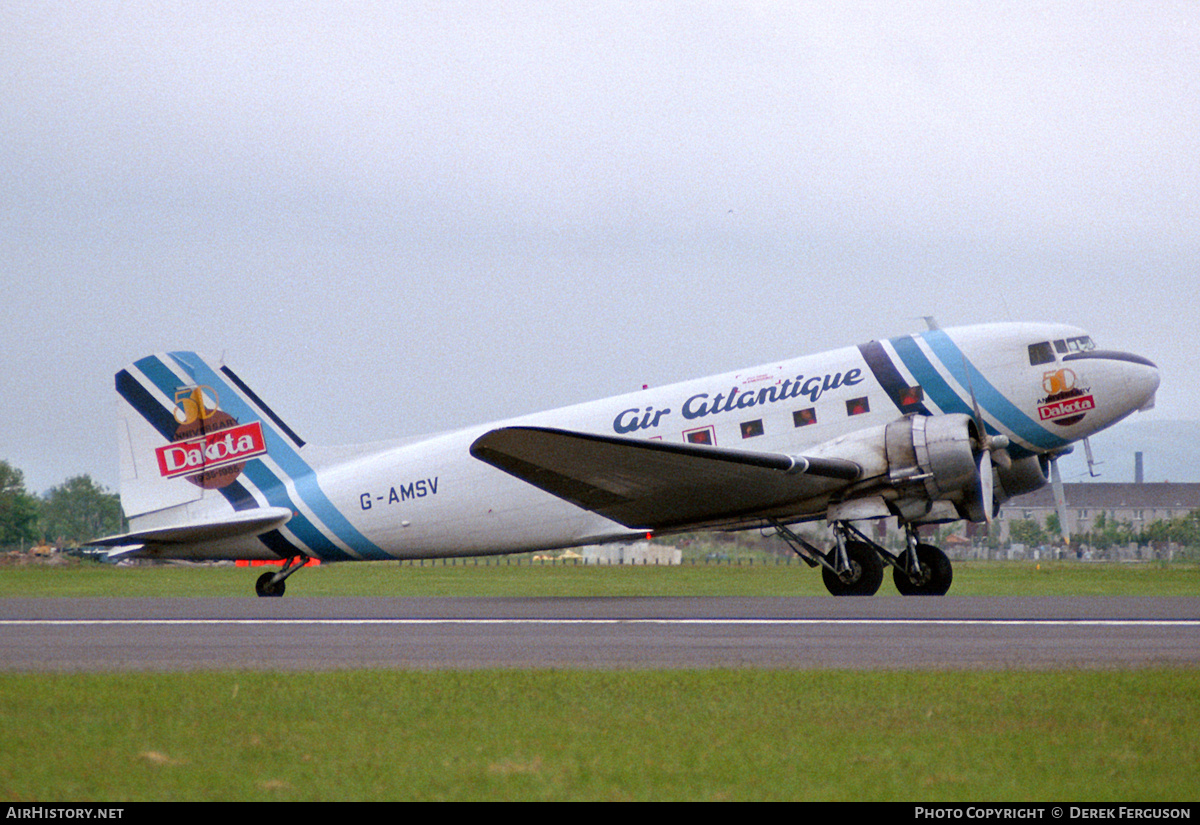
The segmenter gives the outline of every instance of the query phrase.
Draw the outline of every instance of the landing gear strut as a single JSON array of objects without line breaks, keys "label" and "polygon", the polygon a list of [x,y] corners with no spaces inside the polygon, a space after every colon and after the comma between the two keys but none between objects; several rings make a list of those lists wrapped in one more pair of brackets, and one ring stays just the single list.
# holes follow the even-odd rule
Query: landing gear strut
[{"label": "landing gear strut", "polygon": [[300,555],[288,560],[284,567],[277,572],[266,572],[257,579],[255,586],[256,593],[260,597],[282,597],[286,589],[285,580],[308,561],[308,556]]},{"label": "landing gear strut", "polygon": [[876,593],[883,580],[883,563],[875,547],[869,542],[850,539],[849,534],[853,529],[843,522],[834,523],[836,543],[827,553],[823,553],[781,523],[773,522],[776,531],[803,560],[811,566],[821,565],[823,582],[833,596],[870,596]]},{"label": "landing gear strut", "polygon": [[932,545],[921,543],[914,525],[906,525],[907,549],[898,557],[873,541],[848,522],[834,522],[835,546],[826,553],[812,545],[780,522],[771,522],[777,533],[810,567],[821,566],[823,582],[831,594],[837,596],[857,595],[866,596],[875,595],[882,582],[885,564],[893,567],[893,580],[898,591],[903,595],[944,595],[949,589],[953,578],[951,563],[943,551]]}]

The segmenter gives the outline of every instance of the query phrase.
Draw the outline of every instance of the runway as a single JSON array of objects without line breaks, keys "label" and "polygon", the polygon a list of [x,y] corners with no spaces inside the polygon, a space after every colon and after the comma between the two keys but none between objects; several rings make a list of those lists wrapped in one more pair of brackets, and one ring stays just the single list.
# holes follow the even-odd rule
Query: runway
[{"label": "runway", "polygon": [[0,599],[0,669],[11,671],[155,671],[216,669],[324,670],[354,668],[425,669],[462,668],[575,668],[1002,669],[1189,667],[1200,666],[1200,599],[1194,598],[830,598],[350,598],[312,599],[287,597],[280,599]]}]

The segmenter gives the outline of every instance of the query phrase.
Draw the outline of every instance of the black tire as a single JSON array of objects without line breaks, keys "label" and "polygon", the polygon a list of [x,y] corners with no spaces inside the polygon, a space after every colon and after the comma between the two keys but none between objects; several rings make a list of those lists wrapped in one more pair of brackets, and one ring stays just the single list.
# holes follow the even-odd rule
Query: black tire
[{"label": "black tire", "polygon": [[941,596],[947,592],[952,584],[953,574],[951,562],[942,550],[930,544],[918,544],[916,548],[917,558],[924,574],[918,580],[911,579],[907,572],[910,551],[905,551],[900,557],[898,565],[893,568],[893,577],[896,588],[903,595]]},{"label": "black tire", "polygon": [[276,573],[268,572],[263,574],[257,579],[255,587],[256,592],[259,597],[283,597],[286,587],[286,581],[280,581],[274,584],[270,581]]},{"label": "black tire", "polygon": [[[846,542],[846,551],[852,572],[844,579],[827,568],[822,568],[823,581],[828,591],[835,596],[871,596],[877,592],[882,582],[884,573],[883,564],[875,550],[867,543],[855,541]],[[836,547],[827,558],[831,563],[836,553]]]}]

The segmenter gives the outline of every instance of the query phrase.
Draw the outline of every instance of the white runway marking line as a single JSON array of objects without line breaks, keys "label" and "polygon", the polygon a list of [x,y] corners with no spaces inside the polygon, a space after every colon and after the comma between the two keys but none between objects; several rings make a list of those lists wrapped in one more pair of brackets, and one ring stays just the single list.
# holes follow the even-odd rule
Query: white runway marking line
[{"label": "white runway marking line", "polygon": [[168,619],[0,619],[0,626],[156,626],[323,625],[398,626],[413,625],[635,625],[766,626],[866,625],[875,626],[990,626],[1059,627],[1167,627],[1200,628],[1200,619],[952,619],[790,618],[423,618],[285,618],[195,619],[176,618]]}]

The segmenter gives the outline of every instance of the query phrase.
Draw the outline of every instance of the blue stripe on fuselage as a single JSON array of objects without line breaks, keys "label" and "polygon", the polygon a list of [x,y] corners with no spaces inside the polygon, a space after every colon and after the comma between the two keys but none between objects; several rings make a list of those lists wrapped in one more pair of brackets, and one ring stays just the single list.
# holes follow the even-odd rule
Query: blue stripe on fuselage
[{"label": "blue stripe on fuselage", "polygon": [[[220,392],[222,408],[241,423],[257,420],[262,423],[269,455],[293,483],[298,494],[315,516],[348,546],[360,554],[377,559],[391,558],[358,531],[332,503],[318,485],[314,471],[297,453],[286,438],[279,434],[269,419],[265,419],[243,401],[239,393],[197,355],[190,352],[172,352],[169,356],[199,383],[209,385]],[[312,539],[295,530],[292,524],[302,517],[298,514],[286,526],[300,538],[321,552],[346,558],[347,554],[327,539],[305,518],[295,526],[307,533],[307,528],[312,528]],[[276,495],[286,498],[286,493],[282,485],[263,464],[264,476],[250,478],[267,494],[262,485],[273,481],[280,486]]]},{"label": "blue stripe on fuselage", "polygon": [[254,460],[247,463],[243,470],[247,478],[260,489],[271,506],[289,508],[294,514],[286,524],[286,528],[309,548],[312,553],[323,559],[330,560],[351,560],[353,557],[335,544],[326,536],[302,513],[296,508],[284,486],[270,469],[260,460]]},{"label": "blue stripe on fuselage", "polygon": [[899,372],[894,363],[880,342],[872,341],[859,346],[860,352],[876,379],[900,412],[908,414],[930,415],[929,409],[920,401],[905,402],[905,396],[908,386],[907,382]]},{"label": "blue stripe on fuselage", "polygon": [[914,338],[908,336],[889,340],[909,371],[923,389],[927,398],[931,400],[944,414],[959,413],[973,415],[973,409],[960,398],[936,370],[919,347]]},{"label": "blue stripe on fuselage", "polygon": [[[990,383],[943,330],[932,330],[920,334],[945,368],[961,386],[973,392],[979,405],[1017,437],[1041,450],[1051,450],[1067,446],[1070,442],[1046,430],[1030,418]],[[970,405],[959,396],[940,375],[911,336],[892,340],[893,345],[908,368],[944,412],[961,412],[971,416],[974,412]],[[988,426],[989,432],[997,432],[993,427]]]},{"label": "blue stripe on fuselage", "polygon": [[[170,353],[171,357],[195,383],[209,386],[218,394],[221,408],[241,423],[261,421],[269,454],[294,483],[299,496],[334,533],[356,551],[378,558],[389,557],[364,538],[346,522],[351,533],[340,532],[332,521],[345,520],[318,488],[312,471],[273,428],[244,403],[236,391],[226,384],[193,353]],[[295,514],[286,527],[318,557],[333,560],[351,560],[356,557],[336,545],[300,513],[292,501],[282,480],[258,458],[247,463],[244,472],[273,506],[287,507]],[[172,399],[180,384],[180,378],[156,357],[150,355],[135,364],[165,396]],[[221,492],[237,510],[239,504],[222,488]],[[325,516],[330,511],[337,514],[335,518]]]}]

